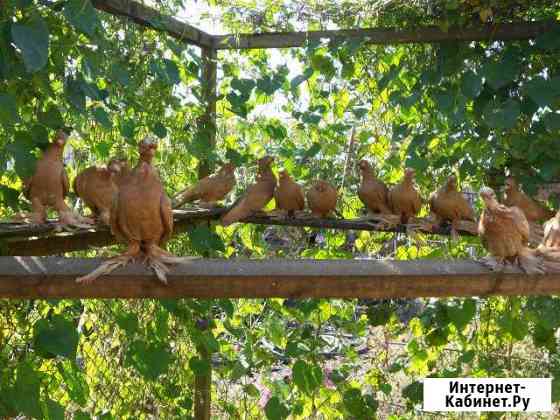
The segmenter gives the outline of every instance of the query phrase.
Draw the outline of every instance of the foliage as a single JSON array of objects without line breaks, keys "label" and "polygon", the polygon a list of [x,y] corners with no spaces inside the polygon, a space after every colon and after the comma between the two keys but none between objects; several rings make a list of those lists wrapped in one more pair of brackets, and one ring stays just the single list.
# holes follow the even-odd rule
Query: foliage
[{"label": "foliage", "polygon": [[[205,108],[200,53],[171,38],[95,10],[89,0],[52,1],[0,0],[0,216],[5,217],[28,205],[19,194],[22,178],[33,172],[36,158],[56,128],[73,126],[67,169],[72,179],[80,169],[121,154],[134,161],[136,142],[150,132],[162,140],[156,161],[167,190],[171,195],[194,181],[198,162],[231,160],[240,167],[237,196],[253,177],[255,159],[269,152],[303,184],[321,176],[337,186],[341,194],[340,212],[347,218],[361,214],[362,207],[355,195],[357,180],[354,162],[364,157],[373,160],[382,179],[393,184],[401,178],[403,165],[415,167],[424,197],[452,171],[458,174],[463,186],[500,185],[507,172],[517,175],[530,193],[539,183],[558,180],[560,110],[559,33],[550,31],[533,41],[374,46],[353,41],[309,42],[304,48],[276,51],[220,52],[216,149],[211,151],[201,119]],[[486,376],[553,377],[553,399],[560,399],[560,360],[556,336],[560,323],[560,300],[556,297],[488,298],[400,301],[271,299],[267,300],[0,301],[0,417],[72,418],[191,418],[193,414],[193,377],[213,370],[215,411],[220,417],[267,418],[414,418],[419,416],[422,377]],[[487,0],[417,2],[392,1],[254,2],[213,0],[228,31],[298,30],[301,21],[310,29],[380,26],[407,27],[434,24],[445,29],[487,22],[558,18],[558,2]],[[401,236],[368,232],[349,233],[242,225],[215,229],[200,225],[170,242],[171,251],[217,257],[368,258],[457,258],[482,252],[475,238],[451,243],[428,237],[420,244]],[[157,3],[172,14],[180,8],[180,0]]]}]

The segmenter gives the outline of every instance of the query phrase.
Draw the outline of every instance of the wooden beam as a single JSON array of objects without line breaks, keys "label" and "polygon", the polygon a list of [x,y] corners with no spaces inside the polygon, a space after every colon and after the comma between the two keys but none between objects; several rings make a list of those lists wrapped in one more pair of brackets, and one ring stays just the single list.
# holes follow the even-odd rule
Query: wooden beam
[{"label": "wooden beam", "polygon": [[140,264],[129,265],[95,281],[90,285],[82,285],[75,282],[76,277],[86,274],[98,266],[102,260],[96,259],[71,259],[55,257],[0,257],[0,298],[220,298],[267,298],[274,297],[297,298],[398,298],[506,295],[543,295],[560,294],[560,274],[528,276],[513,269],[505,273],[493,273],[473,260],[426,260],[404,261],[372,260],[217,260],[207,259],[191,260],[184,264],[175,266],[168,275],[169,285],[165,286],[158,281],[153,273]]},{"label": "wooden beam", "polygon": [[92,0],[93,6],[98,9],[111,14],[127,18],[140,25],[154,29],[166,33],[180,41],[196,45],[202,47],[212,47],[214,37],[188,24],[171,17],[163,15],[155,9],[133,0]]},{"label": "wooden beam", "polygon": [[[55,232],[56,225],[52,223],[40,226],[3,223],[0,227],[0,255],[38,256],[49,255],[56,255],[71,251],[86,250],[92,247],[99,247],[113,244],[117,241],[111,234],[108,227],[98,226],[93,229],[80,229],[73,233],[64,232],[60,233]],[[348,220],[331,218],[325,219],[309,216],[290,218],[261,214],[246,218],[241,222],[257,224],[332,229],[406,233],[406,226],[400,225],[389,227],[370,221]],[[185,232],[190,226],[195,224],[219,219],[230,208],[214,208],[216,209],[182,210],[174,210],[174,234]],[[427,231],[428,222],[424,228],[420,228],[419,232],[428,234],[449,235],[451,231],[449,225]],[[464,221],[459,227],[459,234],[469,236],[474,236],[468,227],[472,230],[476,225],[472,222]],[[423,219],[416,220],[421,224]]]},{"label": "wooden beam", "polygon": [[[117,243],[116,239],[111,233],[109,228],[105,226],[96,226],[90,229],[78,229],[72,233],[66,232],[56,233],[56,223],[51,222],[44,225],[37,226],[21,224],[0,223],[0,255],[36,256],[53,255],[59,255],[65,252],[76,251],[111,245]],[[198,223],[219,218],[228,209],[219,208],[208,210],[174,210],[174,234],[183,233],[191,226]]]},{"label": "wooden beam", "polygon": [[315,41],[323,39],[338,40],[356,40],[371,44],[433,43],[453,41],[483,41],[496,40],[507,41],[531,39],[558,26],[558,22],[550,21],[536,21],[532,22],[507,23],[492,25],[481,25],[470,27],[451,27],[447,31],[435,26],[419,27],[411,29],[375,28],[297,32],[286,32],[251,34],[233,34],[213,37],[213,46],[217,49],[240,49],[300,47],[311,41]]}]

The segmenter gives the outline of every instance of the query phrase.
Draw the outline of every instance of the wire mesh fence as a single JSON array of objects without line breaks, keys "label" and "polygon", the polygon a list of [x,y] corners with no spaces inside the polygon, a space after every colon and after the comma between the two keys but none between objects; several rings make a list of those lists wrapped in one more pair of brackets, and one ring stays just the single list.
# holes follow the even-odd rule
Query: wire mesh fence
[{"label": "wire mesh fence", "polygon": [[[530,377],[547,376],[555,362],[554,357],[525,340],[500,349],[498,343],[484,342],[485,325],[492,322],[492,312],[480,309],[463,334],[463,338],[433,346],[430,328],[420,335],[417,331],[438,305],[438,300],[273,300],[210,301],[180,300],[166,301],[150,300],[130,301],[120,300],[0,301],[0,413],[8,419],[22,414],[27,417],[61,418],[56,413],[75,419],[142,418],[192,418],[194,402],[194,377],[213,369],[213,418],[264,418],[273,398],[279,398],[291,407],[293,418],[339,418],[348,413],[345,397],[349,389],[358,388],[363,396],[372,395],[379,418],[401,415],[417,418],[447,417],[443,414],[421,412],[419,378],[445,371],[467,376],[483,366],[502,375]],[[318,367],[316,388],[305,390],[298,367],[301,363]],[[205,361],[196,350],[201,344],[211,350],[212,357]],[[479,300],[478,307],[491,305],[485,300]]]}]

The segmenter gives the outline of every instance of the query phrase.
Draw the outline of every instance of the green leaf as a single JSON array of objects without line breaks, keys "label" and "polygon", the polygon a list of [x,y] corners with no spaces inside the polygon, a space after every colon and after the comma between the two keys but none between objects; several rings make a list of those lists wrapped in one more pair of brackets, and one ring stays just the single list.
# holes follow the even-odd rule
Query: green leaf
[{"label": "green leaf", "polygon": [[448,316],[459,331],[463,330],[469,323],[473,318],[476,312],[476,302],[472,299],[465,299],[461,305],[446,306],[447,314]]},{"label": "green leaf", "polygon": [[78,411],[74,412],[73,417],[74,420],[91,420],[91,416],[87,413],[80,410],[81,411]]},{"label": "green leaf", "polygon": [[167,76],[168,82],[172,84],[177,84],[181,82],[180,76],[179,69],[177,65],[174,61],[168,59],[164,59],[164,64]]},{"label": "green leaf", "polygon": [[483,69],[483,74],[488,84],[495,90],[497,90],[508,84],[514,80],[520,71],[520,65],[516,57],[511,54],[506,54],[501,61],[489,63]]},{"label": "green leaf", "polygon": [[232,80],[230,85],[232,89],[234,89],[240,92],[242,98],[244,98],[244,103],[249,98],[252,91],[255,86],[255,82],[251,79],[240,79],[236,78]]},{"label": "green leaf", "polygon": [[471,71],[467,71],[463,76],[461,84],[461,91],[467,98],[474,99],[479,96],[482,90],[483,84],[482,78]]},{"label": "green leaf", "polygon": [[84,95],[90,98],[95,101],[99,101],[104,99],[102,91],[99,88],[96,83],[90,83],[84,80],[82,76],[80,75],[77,80],[80,88]]},{"label": "green leaf", "polygon": [[117,63],[113,63],[110,70],[111,78],[112,80],[121,84],[124,86],[128,86],[130,82],[130,76],[128,72],[124,67]]},{"label": "green leaf", "polygon": [[71,400],[82,406],[86,406],[89,396],[89,387],[86,381],[84,373],[75,365],[74,361],[65,360],[64,362],[57,364],[58,369],[66,385],[66,390]]},{"label": "green leaf", "polygon": [[47,410],[47,414],[46,419],[51,420],[64,420],[65,416],[65,411],[64,407],[57,402],[50,399],[48,399],[46,405]]},{"label": "green leaf", "polygon": [[54,315],[49,319],[41,319],[34,324],[34,335],[33,340],[36,351],[44,358],[52,358],[56,356],[66,357],[70,359],[75,359],[79,336],[73,322],[65,318],[61,315]]},{"label": "green leaf", "polygon": [[548,131],[552,133],[557,133],[560,129],[560,114],[556,113],[549,113],[545,115],[544,120],[545,125]]},{"label": "green leaf", "polygon": [[32,418],[43,419],[43,414],[40,403],[40,397],[39,393],[40,389],[40,378],[37,373],[32,367],[26,364],[18,366],[16,373],[16,380],[14,394],[15,399],[14,404],[18,411],[22,412],[25,415]]},{"label": "green leaf", "polygon": [[13,209],[17,209],[19,202],[18,198],[19,196],[19,191],[15,189],[2,185],[0,185],[0,202],[5,206],[9,207]]},{"label": "green leaf", "polygon": [[343,393],[343,403],[346,410],[350,413],[352,417],[358,419],[375,418],[375,414],[378,404],[376,400],[370,395],[362,396],[360,389],[356,388],[351,388]]},{"label": "green leaf", "polygon": [[68,101],[79,111],[83,112],[86,108],[86,99],[83,91],[82,90],[80,82],[74,79],[70,78],[66,80],[65,90],[65,94]]},{"label": "green leaf", "polygon": [[423,385],[420,381],[416,381],[403,388],[402,395],[413,403],[416,404],[422,402],[423,394]]},{"label": "green leaf", "polygon": [[242,166],[245,162],[246,164],[246,158],[242,155],[236,150],[235,149],[227,148],[225,158],[230,162],[237,166]]},{"label": "green leaf", "polygon": [[93,109],[92,113],[96,121],[100,124],[107,130],[110,130],[112,127],[112,123],[107,113],[104,109],[100,107],[97,107]]},{"label": "green leaf", "polygon": [[306,68],[303,74],[297,76],[291,80],[290,84],[291,90],[295,90],[300,84],[306,81],[313,75],[314,71],[314,69],[310,67]]},{"label": "green leaf", "polygon": [[439,109],[440,109],[445,112],[450,112],[452,109],[454,105],[454,101],[455,97],[452,94],[444,92],[439,92],[434,94],[434,98],[437,103]]},{"label": "green leaf", "polygon": [[557,100],[560,95],[560,84],[553,79],[545,79],[541,77],[535,77],[525,85],[525,90],[530,98],[537,104],[542,107],[551,106]]},{"label": "green leaf", "polygon": [[336,69],[332,61],[328,56],[319,53],[315,54],[311,57],[311,65],[313,69],[321,73],[327,80],[331,80],[336,74]]},{"label": "green leaf", "polygon": [[133,336],[139,329],[139,324],[138,319],[136,314],[132,313],[127,313],[120,311],[116,314],[116,320],[118,326],[126,332],[128,336]]},{"label": "green leaf", "polygon": [[374,326],[379,326],[386,325],[389,320],[394,309],[391,304],[387,302],[384,302],[379,304],[373,305],[369,305],[366,312],[370,325]]},{"label": "green leaf", "polygon": [[133,140],[135,136],[136,126],[135,122],[132,120],[122,120],[119,126],[119,130],[120,134],[128,140]]},{"label": "green leaf", "polygon": [[35,155],[33,153],[33,141],[31,137],[28,133],[21,132],[17,132],[15,136],[16,142],[8,145],[6,148],[15,159],[15,170],[18,176],[23,179],[30,177],[34,174],[37,160]]},{"label": "green leaf", "polygon": [[15,96],[9,93],[0,93],[0,123],[6,126],[11,126],[19,121],[19,116],[17,110],[16,100]]},{"label": "green leaf", "polygon": [[294,363],[292,370],[292,377],[297,387],[304,393],[308,395],[312,394],[321,384],[323,379],[323,374],[321,368],[314,364],[309,364],[302,360],[299,360]]},{"label": "green leaf", "polygon": [[155,380],[162,374],[167,372],[172,359],[172,357],[167,346],[161,343],[149,343],[139,340],[132,342],[128,350],[126,358],[127,364],[132,366],[143,376],[149,380]]},{"label": "green leaf", "polygon": [[508,99],[504,104],[498,104],[495,102],[491,102],[485,107],[484,114],[484,119],[489,127],[497,129],[512,129],[517,123],[518,118],[521,112],[520,106],[518,102],[512,99]]},{"label": "green leaf", "polygon": [[44,112],[40,111],[38,114],[38,119],[40,123],[50,128],[54,129],[58,129],[64,127],[64,121],[60,112],[57,106],[50,104]]},{"label": "green leaf", "polygon": [[158,121],[149,127],[153,134],[154,134],[160,138],[164,139],[167,135],[167,130],[166,128],[162,123]]},{"label": "green leaf", "polygon": [[314,157],[320,152],[321,148],[321,143],[315,143],[311,146],[304,152],[303,157],[305,159],[309,159]]},{"label": "green leaf", "polygon": [[191,243],[192,247],[200,254],[204,254],[212,251],[216,251],[225,252],[225,246],[221,238],[213,231],[209,227],[202,225],[189,229],[188,233]]},{"label": "green leaf", "polygon": [[210,371],[210,364],[208,360],[199,358],[200,357],[193,356],[189,361],[189,368],[196,374],[194,375],[202,376],[207,375]]},{"label": "green leaf", "polygon": [[67,19],[74,27],[90,36],[94,35],[99,23],[97,12],[93,7],[90,0],[69,0],[64,7],[64,14]]},{"label": "green leaf", "polygon": [[49,36],[48,27],[45,21],[39,15],[35,15],[25,24],[19,23],[13,24],[11,31],[14,44],[21,50],[26,70],[31,73],[41,70],[48,63],[49,49]]},{"label": "green leaf", "polygon": [[45,150],[49,143],[48,131],[43,125],[36,124],[31,127],[30,133],[33,144],[43,150]]},{"label": "green leaf", "polygon": [[560,28],[556,25],[551,29],[549,29],[545,32],[536,38],[535,43],[535,47],[546,50],[551,50],[551,51],[560,49]]},{"label": "green leaf", "polygon": [[275,397],[270,398],[267,403],[265,407],[265,413],[268,420],[282,420],[287,418],[290,413],[287,407],[282,403],[278,397],[274,396]]}]

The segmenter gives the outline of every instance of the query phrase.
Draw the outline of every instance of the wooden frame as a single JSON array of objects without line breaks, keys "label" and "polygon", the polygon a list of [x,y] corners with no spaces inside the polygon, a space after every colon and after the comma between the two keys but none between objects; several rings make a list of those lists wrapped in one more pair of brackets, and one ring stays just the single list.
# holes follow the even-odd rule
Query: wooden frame
[{"label": "wooden frame", "polygon": [[203,298],[268,298],[273,297],[296,298],[369,298],[375,299],[392,298],[509,295],[547,295],[560,293],[560,274],[528,276],[513,268],[504,273],[493,273],[477,262],[470,260],[427,260],[405,261],[368,260],[211,260],[205,259],[191,260],[182,265],[175,266],[168,275],[169,285],[162,285],[153,274],[140,264],[129,265],[97,280],[89,285],[76,284],[75,278],[91,271],[101,263],[100,259],[68,259],[56,257],[0,257],[0,298]]},{"label": "wooden frame", "polygon": [[[466,296],[496,294],[547,294],[560,292],[560,275],[537,276],[529,281],[521,273],[502,275],[491,274],[472,261],[437,262],[427,261],[404,262],[366,261],[293,261],[271,262],[231,261],[193,261],[177,268],[169,275],[170,287],[162,286],[146,271],[134,266],[119,271],[88,286],[76,285],[74,278],[91,270],[98,262],[94,260],[77,260],[0,257],[0,297],[18,298],[151,297],[161,298],[194,297],[204,298],[227,297],[368,297],[373,298],[435,296]],[[217,49],[277,48],[300,47],[313,40],[354,40],[373,44],[416,43],[458,41],[506,41],[531,39],[559,25],[554,22],[546,21],[491,25],[467,28],[451,28],[447,31],[434,27],[424,27],[407,30],[398,30],[383,28],[214,36],[133,0],[92,0],[93,6],[100,10],[129,19],[140,25],[166,33],[176,39],[202,48],[203,70],[203,95],[206,102],[206,111],[202,121],[206,130],[210,130],[210,145],[214,147],[216,134]],[[8,243],[8,253],[33,253],[37,255],[112,243],[110,232],[106,229],[66,237],[29,239],[28,235]],[[195,419],[210,420],[211,396],[211,370],[208,374],[195,376]],[[199,177],[206,176],[211,170],[209,162],[200,162]],[[188,224],[177,221],[177,230],[184,230]],[[209,360],[209,355],[201,348],[200,357]]]}]

